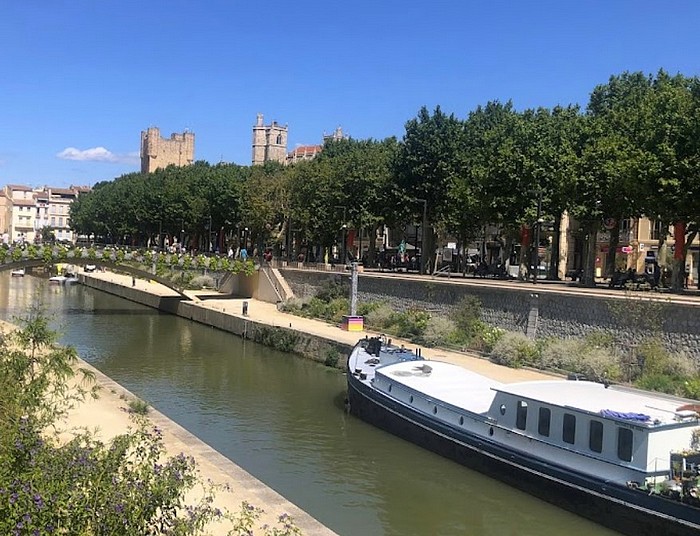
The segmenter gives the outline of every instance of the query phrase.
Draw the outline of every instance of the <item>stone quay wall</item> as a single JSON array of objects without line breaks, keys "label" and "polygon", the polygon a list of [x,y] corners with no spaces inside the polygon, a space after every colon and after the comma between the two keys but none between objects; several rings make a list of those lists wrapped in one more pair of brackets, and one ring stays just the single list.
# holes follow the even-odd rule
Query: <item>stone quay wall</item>
[{"label": "stone quay wall", "polygon": [[233,315],[223,311],[200,306],[197,302],[184,300],[179,296],[163,296],[136,288],[122,285],[117,282],[94,278],[81,274],[81,282],[87,286],[158,310],[172,314],[234,334],[246,339],[286,352],[297,354],[309,359],[342,369],[346,366],[342,356],[348,356],[353,346],[340,341],[281,326],[274,326],[245,317]]},{"label": "stone quay wall", "polygon": [[[485,284],[460,280],[461,284],[456,284],[444,279],[411,279],[360,274],[358,282],[358,301],[384,301],[398,311],[416,308],[443,316],[449,316],[458,302],[466,296],[476,296],[482,304],[481,319],[490,325],[511,331],[522,332],[536,338],[579,338],[596,331],[612,334],[623,348],[648,336],[660,336],[668,350],[684,352],[700,362],[700,303],[682,302],[655,294],[636,292],[612,294],[600,294],[587,290],[576,292],[556,289],[553,285],[542,284],[538,286],[523,283]],[[322,273],[290,269],[280,269],[296,297],[303,299],[316,294],[320,288],[334,281],[342,281],[349,286],[350,274]],[[644,322],[645,310],[652,317],[660,319],[660,326],[656,328]],[[636,321],[635,315],[641,316],[642,321]]]}]

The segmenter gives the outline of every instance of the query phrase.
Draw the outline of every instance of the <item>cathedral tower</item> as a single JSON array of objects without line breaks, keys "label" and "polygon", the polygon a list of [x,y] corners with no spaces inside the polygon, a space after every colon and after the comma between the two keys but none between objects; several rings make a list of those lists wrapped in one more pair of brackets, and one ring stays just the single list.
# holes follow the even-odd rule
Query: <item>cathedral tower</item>
[{"label": "cathedral tower", "polygon": [[270,161],[285,162],[287,149],[287,145],[288,127],[279,125],[274,121],[269,125],[263,125],[263,114],[257,114],[257,119],[256,123],[253,127],[252,160],[252,165],[260,165]]}]

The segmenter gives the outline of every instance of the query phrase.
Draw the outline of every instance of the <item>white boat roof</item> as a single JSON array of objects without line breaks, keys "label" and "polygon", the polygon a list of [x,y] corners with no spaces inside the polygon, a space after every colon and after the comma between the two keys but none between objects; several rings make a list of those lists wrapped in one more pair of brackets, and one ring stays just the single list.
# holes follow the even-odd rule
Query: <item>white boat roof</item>
[{"label": "white boat roof", "polygon": [[[606,388],[603,384],[594,382],[562,380],[532,381],[504,384],[456,365],[438,361],[422,360],[395,363],[375,368],[375,375],[381,375],[391,380],[423,393],[430,397],[476,413],[484,414],[489,410],[497,392],[505,393],[551,406],[555,406],[597,414],[605,410],[612,412],[609,418],[615,418],[615,414],[640,414],[649,416],[649,420],[636,422],[641,426],[656,426],[678,422],[678,410],[686,401],[663,395],[612,386]],[[426,373],[424,366],[430,367],[430,374]],[[619,417],[628,422],[627,418]]]},{"label": "white boat roof", "polygon": [[547,405],[565,407],[597,414],[604,410],[621,413],[634,413],[647,415],[651,418],[646,422],[639,422],[640,425],[661,425],[676,422],[676,413],[679,407],[683,405],[685,401],[660,395],[611,386],[607,389],[603,384],[585,381],[550,380],[552,381],[538,381],[504,384],[497,388],[501,392],[536,401],[540,401]]},{"label": "white boat roof", "polygon": [[[374,374],[384,376],[395,382],[421,392],[430,397],[476,413],[485,413],[491,405],[496,393],[493,389],[501,387],[500,383],[455,365],[437,361],[422,360],[420,361],[400,362],[377,368]],[[422,367],[430,367],[430,374],[426,373]]]}]

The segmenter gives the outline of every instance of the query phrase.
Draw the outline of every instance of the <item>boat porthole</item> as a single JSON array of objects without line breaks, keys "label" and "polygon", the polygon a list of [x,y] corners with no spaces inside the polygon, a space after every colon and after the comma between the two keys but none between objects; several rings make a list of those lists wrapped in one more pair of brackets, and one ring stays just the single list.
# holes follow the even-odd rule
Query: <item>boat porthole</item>
[{"label": "boat porthole", "polygon": [[409,401],[411,403],[413,403],[413,399],[414,401],[413,395],[411,395]]},{"label": "boat porthole", "polygon": [[393,391],[392,390],[392,384],[389,384],[388,389],[389,392]]},{"label": "boat porthole", "polygon": [[503,403],[500,407],[500,413],[501,415],[505,415],[506,411],[506,405],[504,404]]},{"label": "boat porthole", "polygon": [[493,428],[491,427],[489,430],[489,435],[492,436],[493,436],[494,432]]},{"label": "boat porthole", "polygon": [[460,416],[459,424],[462,425],[464,424],[464,417],[462,416]]},{"label": "boat porthole", "polygon": [[433,413],[436,414],[437,414],[438,410],[437,406],[434,406]]}]

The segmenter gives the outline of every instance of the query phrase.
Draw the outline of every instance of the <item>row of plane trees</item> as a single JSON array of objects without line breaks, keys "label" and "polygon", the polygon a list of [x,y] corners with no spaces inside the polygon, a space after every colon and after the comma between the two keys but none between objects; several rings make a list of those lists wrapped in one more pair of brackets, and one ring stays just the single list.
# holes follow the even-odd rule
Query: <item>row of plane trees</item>
[{"label": "row of plane trees", "polygon": [[[188,167],[169,167],[150,174],[132,173],[96,185],[91,192],[80,196],[71,209],[71,226],[79,234],[111,237],[116,243],[141,244],[167,236],[203,250],[215,243],[225,248],[232,241],[262,248],[287,245],[293,233],[295,244],[330,249],[337,245],[341,228],[364,229],[372,237],[382,225],[397,229],[407,224],[426,225],[424,251],[434,251],[450,237],[456,240],[461,250],[480,237],[485,226],[497,226],[500,235],[519,241],[524,227],[533,227],[538,220],[553,223],[550,275],[558,274],[560,222],[564,213],[577,222],[586,239],[583,284],[594,285],[596,238],[604,223],[646,216],[674,227],[673,289],[682,289],[688,247],[697,235],[700,207],[700,79],[661,71],[654,75],[637,72],[611,76],[608,82],[595,87],[585,108],[575,104],[517,110],[513,102],[492,101],[474,108],[463,119],[438,107],[431,112],[425,107],[406,123],[402,138],[328,141],[316,159],[291,165],[243,166],[223,163],[211,165],[201,160]],[[619,240],[619,226],[610,231],[611,266]],[[369,241],[367,255],[370,264],[377,258],[376,243]],[[524,259],[532,252],[522,248]]]}]

